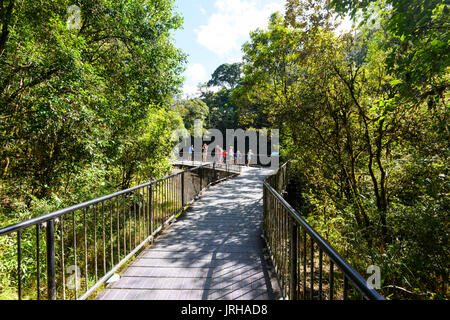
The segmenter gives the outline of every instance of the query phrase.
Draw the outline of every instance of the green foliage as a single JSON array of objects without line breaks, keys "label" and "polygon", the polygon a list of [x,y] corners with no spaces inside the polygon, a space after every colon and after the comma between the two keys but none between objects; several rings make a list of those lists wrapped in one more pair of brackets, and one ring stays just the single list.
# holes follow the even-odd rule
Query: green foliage
[{"label": "green foliage", "polygon": [[[180,73],[184,55],[171,44],[170,30],[178,28],[181,22],[180,17],[172,11],[172,1],[150,1],[146,0],[120,1],[47,1],[43,4],[35,1],[22,0],[2,2],[0,54],[0,109],[1,178],[17,188],[16,193],[28,189],[33,196],[46,197],[64,183],[64,178],[78,173],[91,163],[117,157],[122,147],[136,133],[138,125],[144,125],[151,111],[149,105],[161,107],[170,102],[171,95],[176,92],[181,80]],[[79,29],[67,28],[68,7],[75,4],[81,9],[81,24]]]},{"label": "green foliage", "polygon": [[[181,82],[185,55],[172,44],[171,32],[181,26],[182,20],[173,9],[173,0],[80,0],[76,1],[60,0],[39,1],[23,0],[0,1],[0,228],[8,225],[102,196],[139,183],[161,177],[170,171],[169,154],[173,147],[172,132],[182,124],[181,118],[167,109]],[[16,240],[14,234],[0,237],[0,274],[9,276],[0,278],[0,298],[16,298],[16,293],[7,289],[16,285],[17,275]],[[31,290],[29,284],[36,279],[34,254],[36,246],[34,227],[22,233],[23,260],[22,264],[23,286]],[[68,28],[75,17],[69,7],[76,5],[80,10],[80,24],[74,28]],[[45,254],[42,231],[41,256]],[[68,248],[67,259],[74,257]],[[40,280],[45,283],[45,274]]]},{"label": "green foliage", "polygon": [[[201,94],[200,98],[207,106],[209,110],[206,120],[206,128],[214,128],[219,129],[224,135],[227,129],[235,129],[239,127],[238,122],[238,112],[235,101],[234,92],[239,89],[242,73],[242,63],[234,63],[232,64],[222,64],[214,71],[209,81],[201,87]],[[213,87],[220,88],[217,90],[211,90]]]},{"label": "green foliage", "polygon": [[449,50],[450,30],[449,6],[448,1],[444,0],[412,1],[408,0],[385,0],[381,1],[369,0],[360,1],[352,0],[333,0],[332,4],[339,13],[349,13],[355,18],[359,14],[362,23],[367,24],[374,20],[373,15],[377,14],[384,31],[383,49],[389,54],[386,61],[388,70],[401,80],[401,88],[407,98],[416,100],[431,99],[432,103],[437,99],[442,99],[445,91],[448,86],[448,80],[442,81],[442,76],[448,73],[448,67],[450,60]]},{"label": "green foliage", "polygon": [[[282,154],[297,160],[295,177],[298,187],[291,189],[291,201],[303,213],[310,224],[323,235],[363,274],[370,264],[381,266],[383,278],[382,294],[395,298],[448,298],[448,152],[449,148],[448,111],[448,28],[438,28],[434,21],[446,25],[449,16],[443,16],[445,9],[440,1],[431,1],[424,5],[419,1],[387,1],[369,6],[369,1],[334,1],[343,5],[337,8],[345,13],[356,2],[367,9],[367,14],[356,31],[346,34],[336,34],[331,18],[335,13],[322,2],[288,0],[285,18],[275,13],[270,19],[268,29],[252,32],[248,43],[244,45],[244,75],[240,86],[233,91],[242,120],[249,123],[266,121],[281,130]],[[410,21],[416,21],[421,31],[416,30]],[[263,115],[262,119],[251,114],[256,111]]]},{"label": "green foliage", "polygon": [[208,81],[207,86],[210,87],[214,86],[221,87],[225,87],[229,89],[232,89],[236,87],[240,81],[242,69],[241,70],[242,64],[240,63],[234,63],[232,64],[223,64],[218,67],[213,73],[210,80]]},{"label": "green foliage", "polygon": [[170,109],[179,114],[183,119],[184,127],[190,131],[191,135],[194,135],[194,131],[195,121],[198,120],[202,121],[204,123],[208,116],[210,111],[208,107],[205,102],[200,99],[181,99],[175,101]]}]

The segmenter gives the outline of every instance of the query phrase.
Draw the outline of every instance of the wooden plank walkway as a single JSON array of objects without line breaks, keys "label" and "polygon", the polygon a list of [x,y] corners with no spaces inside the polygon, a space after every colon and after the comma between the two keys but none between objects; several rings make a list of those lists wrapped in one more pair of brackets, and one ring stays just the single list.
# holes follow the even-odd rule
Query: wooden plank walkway
[{"label": "wooden plank walkway", "polygon": [[263,249],[262,230],[262,179],[271,172],[267,170],[255,168],[245,168],[240,176],[211,187],[204,195],[187,210],[179,220],[155,240],[154,244],[145,249],[123,272],[119,281],[110,284],[95,299],[116,300],[233,300],[279,299],[279,287]]}]

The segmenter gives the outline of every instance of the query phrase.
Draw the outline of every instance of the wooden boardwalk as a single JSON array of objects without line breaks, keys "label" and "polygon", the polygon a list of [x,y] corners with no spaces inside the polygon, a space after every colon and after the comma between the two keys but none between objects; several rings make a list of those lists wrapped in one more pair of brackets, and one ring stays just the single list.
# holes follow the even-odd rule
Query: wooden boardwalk
[{"label": "wooden boardwalk", "polygon": [[267,258],[264,254],[262,235],[262,180],[270,171],[252,168],[245,168],[240,176],[213,186],[196,202],[169,229],[165,231],[128,266],[121,275],[120,280],[110,284],[95,298],[107,300],[185,300],[258,300],[277,299],[279,295],[279,288],[275,277],[271,271]]}]

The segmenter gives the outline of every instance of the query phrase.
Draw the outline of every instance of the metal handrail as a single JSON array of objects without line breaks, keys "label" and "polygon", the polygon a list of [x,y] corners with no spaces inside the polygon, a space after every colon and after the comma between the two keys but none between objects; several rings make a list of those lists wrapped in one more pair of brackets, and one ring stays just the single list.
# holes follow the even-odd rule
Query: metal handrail
[{"label": "metal handrail", "polygon": [[[22,264],[24,257],[32,258],[36,268],[36,286],[30,287],[37,289],[37,299],[41,299],[41,294],[46,291],[48,300],[57,299],[57,289],[61,293],[59,298],[66,299],[67,292],[76,299],[86,299],[92,294],[137,252],[156,237],[158,233],[193,202],[205,188],[240,173],[230,170],[228,166],[219,168],[213,163],[208,163],[133,187],[21,222],[0,229],[0,238],[16,232],[17,282],[17,297],[22,300],[23,282],[33,280],[22,275]],[[83,263],[84,278],[80,276],[81,271],[75,271],[75,289],[66,289],[65,267],[71,262],[76,267]],[[31,227],[36,227],[34,248],[24,252],[22,239]],[[41,263],[41,228],[44,224],[46,231],[46,266]],[[42,267],[46,268],[47,285],[43,290],[41,287]],[[84,292],[78,292],[81,284],[84,279]],[[91,220],[86,219],[90,212]]]},{"label": "metal handrail", "polygon": [[[298,283],[297,271],[299,267],[298,255],[299,253],[297,245],[299,231],[298,227],[302,228],[305,234],[304,239],[304,251],[303,264],[306,264],[306,233],[310,238],[319,248],[319,264],[322,269],[322,255],[324,253],[329,257],[331,266],[330,281],[334,281],[333,276],[333,265],[343,272],[344,280],[344,299],[346,298],[347,282],[348,279],[362,295],[364,298],[372,300],[384,300],[383,296],[379,294],[376,290],[368,287],[366,281],[362,277],[331,245],[316,232],[284,198],[269,184],[268,180],[274,176],[287,166],[287,162],[279,169],[277,173],[265,179],[263,183],[264,193],[264,215],[266,218],[268,214],[267,201],[267,191],[273,196],[281,207],[287,212],[288,218],[284,226],[289,225],[289,230],[284,236],[289,239],[290,244],[288,248],[289,253],[284,252],[287,261],[277,261],[273,252],[274,248],[271,247],[266,235],[265,237],[266,243],[271,251],[275,266],[280,266],[284,263],[284,271],[288,270],[286,264],[289,264],[289,268],[288,275],[284,275],[285,281],[281,281],[284,287],[289,287],[289,298],[293,299],[297,299],[299,295],[297,291]],[[314,263],[314,248],[312,243],[311,248],[311,270],[313,269]],[[310,298],[313,298],[314,282],[312,278],[310,280],[311,287]],[[322,270],[320,268],[319,290],[322,291]],[[304,275],[304,297],[306,297],[305,289],[306,275]],[[333,287],[331,286],[331,293],[330,297],[332,300]],[[280,273],[283,268],[279,267],[277,272]],[[271,232],[265,228],[265,234]],[[278,274],[279,278],[283,278],[283,275]],[[304,265],[304,270],[306,274],[306,265]],[[320,299],[323,292],[319,292]],[[285,296],[288,296],[284,288]],[[276,231],[280,234],[282,230]]]},{"label": "metal handrail", "polygon": [[50,220],[53,220],[65,214],[85,208],[105,201],[143,188],[182,174],[185,172],[191,172],[203,167],[209,166],[209,163],[204,165],[198,166],[194,168],[184,170],[183,172],[180,172],[155,180],[136,186],[126,189],[104,196],[91,200],[66,208],[59,210],[31,219],[8,226],[0,229],[0,236],[3,236],[27,227],[35,226],[37,224],[41,224]]},{"label": "metal handrail", "polygon": [[[187,152],[179,151],[176,156],[176,161],[185,162],[183,161],[191,162],[195,162],[208,163],[201,161],[203,153],[198,151]],[[246,166],[248,153],[240,153],[240,157],[238,159],[234,158],[235,152],[230,160],[228,153],[228,150],[226,150],[227,153],[226,160],[224,159],[222,163],[230,162],[233,164],[236,159],[239,163],[234,165]],[[252,153],[253,159],[256,159],[256,162],[252,160],[251,166],[258,165],[258,160],[261,156],[268,157],[280,157],[280,154],[274,155],[265,153]],[[214,148],[211,152],[207,152],[207,155],[209,155],[208,159],[213,160],[209,163],[219,163],[218,160],[220,155],[215,154]],[[197,158],[198,160],[194,160]],[[268,164],[263,164],[266,165]]]}]

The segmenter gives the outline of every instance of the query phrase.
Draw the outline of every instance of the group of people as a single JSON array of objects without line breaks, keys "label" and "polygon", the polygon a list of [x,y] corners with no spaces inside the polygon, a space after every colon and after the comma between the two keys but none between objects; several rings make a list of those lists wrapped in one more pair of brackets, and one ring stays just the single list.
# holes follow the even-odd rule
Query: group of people
[{"label": "group of people", "polygon": [[[242,155],[238,149],[235,153],[234,148],[230,145],[228,152],[222,148],[218,144],[215,149],[215,155],[216,159],[219,164],[226,163],[233,163],[237,165]],[[207,158],[208,149],[208,145],[204,144],[202,147],[202,162],[206,162]],[[251,148],[247,154],[247,160],[246,164],[249,168],[253,153]],[[194,147],[191,145],[189,152],[192,155],[194,151]]]},{"label": "group of people", "polygon": [[220,164],[225,162],[230,163],[238,164],[238,161],[241,156],[241,152],[240,151],[234,152],[233,148],[234,147],[230,146],[228,152],[220,147],[221,146],[217,145],[215,151],[216,158],[218,163]]}]

